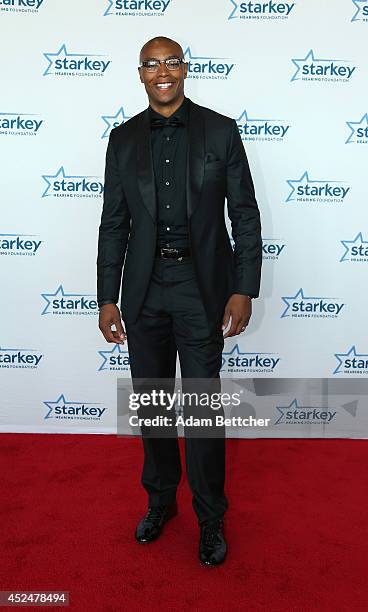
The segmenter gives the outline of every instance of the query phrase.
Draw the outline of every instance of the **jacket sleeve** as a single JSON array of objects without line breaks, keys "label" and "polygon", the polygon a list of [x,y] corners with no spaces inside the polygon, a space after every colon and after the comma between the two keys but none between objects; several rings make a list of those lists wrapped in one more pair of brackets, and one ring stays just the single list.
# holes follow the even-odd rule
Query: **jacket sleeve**
[{"label": "jacket sleeve", "polygon": [[233,292],[258,298],[260,285],[262,258],[262,246],[260,214],[256,200],[253,182],[247,158],[237,125],[234,119],[231,131],[228,148],[227,163],[227,201],[228,215],[230,219],[232,236],[235,244],[234,253]]},{"label": "jacket sleeve", "polygon": [[117,303],[119,299],[122,271],[123,264],[130,230],[130,216],[119,173],[113,141],[114,129],[110,134],[106,155],[104,192],[102,212],[98,238],[97,271],[97,300],[99,307],[103,303]]}]

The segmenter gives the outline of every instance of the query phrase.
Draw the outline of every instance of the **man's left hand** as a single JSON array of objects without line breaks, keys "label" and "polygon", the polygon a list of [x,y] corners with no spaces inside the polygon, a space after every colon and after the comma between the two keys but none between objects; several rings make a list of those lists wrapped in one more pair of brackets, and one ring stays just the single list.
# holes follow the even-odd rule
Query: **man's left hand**
[{"label": "man's left hand", "polygon": [[229,299],[226,305],[224,313],[222,329],[224,330],[228,325],[231,317],[231,326],[224,336],[224,338],[237,335],[244,331],[248,324],[252,313],[252,299],[248,296],[237,294],[233,294]]}]

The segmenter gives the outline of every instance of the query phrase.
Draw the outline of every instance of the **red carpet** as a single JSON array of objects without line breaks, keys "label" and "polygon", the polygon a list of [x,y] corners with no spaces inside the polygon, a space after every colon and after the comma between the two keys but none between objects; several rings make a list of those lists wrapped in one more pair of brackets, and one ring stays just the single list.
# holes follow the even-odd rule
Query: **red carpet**
[{"label": "red carpet", "polygon": [[147,546],[136,544],[133,538],[134,527],[146,509],[145,494],[139,483],[142,458],[140,440],[101,435],[3,434],[1,438],[1,590],[69,590],[72,611],[180,611],[184,610],[207,611],[259,610],[266,611],[365,611],[368,607],[367,557],[368,553],[368,486],[367,481],[368,441],[330,440],[228,440],[227,486],[230,508],[227,515],[226,530],[229,547],[228,561],[221,568],[203,569],[197,560],[198,531],[186,479],[182,481],[179,493],[179,515],[168,524],[160,540]]}]

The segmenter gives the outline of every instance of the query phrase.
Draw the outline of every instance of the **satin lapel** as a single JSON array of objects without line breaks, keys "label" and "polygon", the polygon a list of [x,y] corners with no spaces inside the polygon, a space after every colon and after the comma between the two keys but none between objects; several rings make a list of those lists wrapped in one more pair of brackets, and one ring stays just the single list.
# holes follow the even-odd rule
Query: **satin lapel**
[{"label": "satin lapel", "polygon": [[187,159],[187,175],[186,179],[187,195],[187,210],[188,218],[192,215],[199,203],[203,183],[204,173],[205,144],[204,121],[201,110],[197,105],[190,101],[188,138]]},{"label": "satin lapel", "polygon": [[156,191],[151,146],[151,135],[148,110],[147,108],[143,113],[143,114],[138,133],[137,156],[137,175],[138,187],[142,197],[143,203],[154,221],[156,221]]}]

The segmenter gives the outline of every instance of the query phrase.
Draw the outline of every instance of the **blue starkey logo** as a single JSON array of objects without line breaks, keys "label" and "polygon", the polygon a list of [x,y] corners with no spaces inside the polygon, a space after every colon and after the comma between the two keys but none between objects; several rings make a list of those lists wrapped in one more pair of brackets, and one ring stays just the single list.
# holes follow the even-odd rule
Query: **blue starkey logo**
[{"label": "blue starkey logo", "polygon": [[41,175],[46,184],[46,187],[42,194],[42,198],[53,196],[54,197],[69,197],[98,198],[102,195],[104,188],[102,180],[95,180],[101,178],[91,175],[66,175],[63,165],[52,175]]},{"label": "blue starkey logo", "polygon": [[278,260],[280,256],[285,249],[286,245],[282,240],[274,238],[262,238],[262,256],[263,260]]},{"label": "blue starkey logo", "polygon": [[312,180],[309,176],[308,171],[305,171],[299,179],[293,179],[287,180],[290,190],[285,202],[316,203],[342,203],[350,190],[351,187],[340,181],[324,180]]},{"label": "blue starkey logo", "polygon": [[123,107],[120,107],[115,115],[105,115],[101,117],[104,122],[106,126],[103,133],[101,137],[102,139],[108,137],[112,129],[119,126],[119,125],[124,123],[132,117],[125,114]]},{"label": "blue starkey logo", "polygon": [[232,6],[232,10],[228,17],[228,21],[236,18],[243,19],[252,19],[261,20],[270,19],[274,20],[287,19],[295,6],[296,2],[283,2],[272,0],[265,2],[255,2],[251,0],[244,2],[237,2],[234,0],[229,0]]},{"label": "blue starkey logo", "polygon": [[271,118],[250,118],[250,117],[245,109],[236,120],[239,132],[243,141],[280,141],[278,142],[284,141],[284,138],[290,128],[290,124],[283,120]]},{"label": "blue starkey logo", "polygon": [[368,22],[368,0],[352,0],[353,6],[354,4],[355,11],[351,19],[351,22],[355,22],[360,21]]},{"label": "blue starkey logo", "polygon": [[0,255],[35,256],[38,252],[39,248],[43,241],[36,239],[35,235],[11,233],[0,233]]},{"label": "blue starkey logo", "polygon": [[109,350],[97,351],[102,358],[102,362],[99,367],[98,371],[130,371],[130,365],[129,354],[128,350],[124,350],[120,344],[115,344],[113,349]]},{"label": "blue starkey logo", "polygon": [[38,114],[22,113],[10,113],[0,112],[0,135],[23,136],[33,136],[37,135],[40,128],[44,122],[44,120],[39,118]]},{"label": "blue starkey logo", "polygon": [[49,52],[43,54],[48,64],[42,76],[52,75],[57,76],[104,76],[105,72],[111,63],[111,60],[99,59],[94,58],[101,58],[107,56],[85,53],[68,53],[65,42],[57,52]]},{"label": "blue starkey logo", "polygon": [[4,368],[11,369],[15,368],[28,369],[36,369],[44,355],[35,349],[27,348],[13,348],[0,346],[0,368]]},{"label": "blue starkey logo", "polygon": [[153,17],[164,16],[165,13],[171,1],[172,0],[105,0],[107,5],[103,16],[115,15],[120,16],[134,16]]},{"label": "blue starkey logo", "polygon": [[320,82],[335,81],[348,82],[356,69],[356,66],[350,66],[351,62],[346,60],[332,59],[324,59],[316,58],[312,49],[307,52],[306,56],[299,59],[295,58],[291,60],[296,69],[291,79],[292,82],[299,80]]},{"label": "blue starkey logo", "polygon": [[0,12],[30,13],[38,13],[39,9],[44,4],[45,0],[0,0]]},{"label": "blue starkey logo", "polygon": [[291,317],[296,318],[337,318],[340,314],[345,305],[345,304],[339,301],[334,301],[338,298],[331,297],[313,296],[306,296],[301,287],[293,296],[284,296],[281,298],[286,306],[281,315],[281,318]]},{"label": "blue starkey logo", "polygon": [[335,357],[338,363],[338,364],[333,372],[334,375],[342,373],[345,374],[351,374],[355,375],[358,374],[366,376],[368,373],[368,353],[358,353],[354,344],[346,353],[336,353]]},{"label": "blue starkey logo", "polygon": [[330,408],[322,407],[304,406],[298,405],[297,399],[294,399],[289,405],[283,406],[276,406],[279,416],[274,425],[284,424],[287,425],[306,425],[321,424],[325,425],[330,423],[336,416],[338,410],[331,410]]},{"label": "blue starkey logo", "polygon": [[350,129],[350,133],[345,143],[346,144],[354,143],[357,144],[368,144],[368,113],[365,113],[359,121],[352,121],[346,122],[349,129]]},{"label": "blue starkey logo", "polygon": [[69,316],[74,315],[98,315],[98,306],[96,296],[96,294],[76,293],[66,293],[62,285],[59,285],[55,291],[40,294],[46,303],[40,315],[46,315],[48,314]]},{"label": "blue starkey logo", "polygon": [[62,394],[54,401],[44,401],[43,404],[47,407],[47,412],[43,419],[49,419],[54,418],[61,420],[94,421],[100,421],[107,408],[105,407],[100,407],[102,403],[94,403],[82,401],[67,401],[64,394]]},{"label": "blue starkey logo", "polygon": [[224,62],[227,58],[220,58],[209,56],[197,56],[193,55],[189,45],[184,53],[184,58],[188,65],[188,71],[187,78],[198,79],[228,79],[235,65],[234,63]]},{"label": "blue starkey logo", "polygon": [[222,352],[222,362],[221,371],[229,373],[239,372],[270,373],[274,372],[280,361],[280,357],[276,353],[256,352],[244,352],[239,349],[239,345],[235,344],[231,350]]},{"label": "blue starkey logo", "polygon": [[368,262],[368,239],[366,242],[363,238],[363,235],[360,231],[355,238],[351,240],[341,240],[341,244],[342,244],[345,250],[340,259],[340,262],[344,262],[348,261],[353,262]]}]

